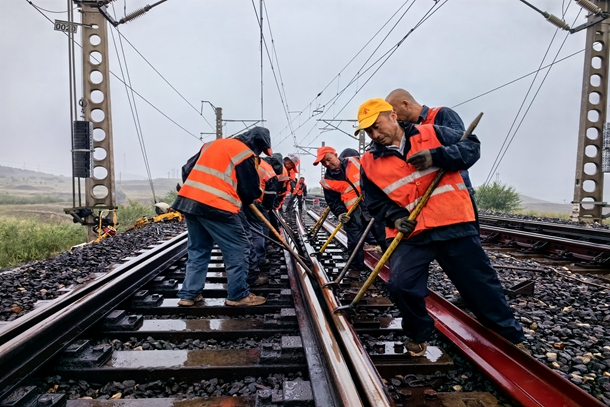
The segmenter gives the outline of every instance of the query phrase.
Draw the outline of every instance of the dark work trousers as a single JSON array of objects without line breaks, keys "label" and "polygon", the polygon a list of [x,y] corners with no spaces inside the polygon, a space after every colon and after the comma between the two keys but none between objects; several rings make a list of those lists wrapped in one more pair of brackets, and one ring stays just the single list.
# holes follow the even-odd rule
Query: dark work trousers
[{"label": "dark work trousers", "polygon": [[248,267],[248,273],[246,281],[249,285],[258,279],[260,273],[260,269],[258,267],[258,256],[255,249],[256,244],[255,240],[262,240],[265,239],[255,234],[250,230],[254,224],[258,231],[259,229],[254,221],[249,221],[246,216],[243,209],[238,212],[238,214],[244,230],[246,236],[249,244]]},{"label": "dark work trousers", "polygon": [[[359,206],[350,216],[350,220],[347,224],[343,226],[347,236],[348,244],[348,255],[352,253],[369,222],[371,218],[366,208]],[[381,246],[384,251],[387,246],[385,240],[385,231],[383,226],[380,222],[375,222],[371,231],[374,237],[374,240]],[[354,270],[361,271],[365,269],[364,260],[364,255],[363,246],[361,246],[350,267]],[[381,229],[377,227],[379,223],[381,225]]]},{"label": "dark work trousers", "polygon": [[428,295],[427,283],[430,263],[435,258],[458,290],[470,309],[482,324],[515,344],[524,341],[522,326],[516,321],[504,295],[503,288],[487,256],[482,247],[478,236],[468,236],[451,240],[434,242],[424,245],[412,245],[403,240],[390,257],[390,279],[387,284],[387,288],[401,313],[404,333],[416,342],[421,343],[428,340],[434,328],[434,323],[427,311],[424,298]]}]

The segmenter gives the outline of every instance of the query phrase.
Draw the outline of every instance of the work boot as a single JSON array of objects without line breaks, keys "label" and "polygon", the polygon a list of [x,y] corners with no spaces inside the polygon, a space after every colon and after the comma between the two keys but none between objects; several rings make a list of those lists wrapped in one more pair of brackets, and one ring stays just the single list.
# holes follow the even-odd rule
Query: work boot
[{"label": "work boot", "polygon": [[255,287],[264,285],[268,283],[268,277],[259,276],[256,280],[251,283],[248,283],[250,287]]},{"label": "work boot", "polygon": [[185,299],[180,299],[178,303],[178,306],[184,306],[186,307],[193,306],[195,302],[199,302],[203,300],[203,299],[202,295],[198,295],[195,300]]},{"label": "work boot", "polygon": [[269,259],[264,259],[264,260],[258,263],[258,267],[268,267],[270,264],[271,263]]},{"label": "work boot", "polygon": [[230,306],[256,306],[261,305],[266,303],[266,299],[261,296],[257,296],[251,292],[248,296],[241,299],[237,301],[234,301],[226,299],[225,301],[225,305]]},{"label": "work boot", "polygon": [[419,343],[413,341],[407,340],[404,345],[408,352],[410,356],[415,357],[420,357],[424,355],[427,349],[427,342]]},{"label": "work boot", "polygon": [[523,352],[528,355],[531,356],[531,351],[527,348],[523,342],[519,343],[514,345]]},{"label": "work boot", "polygon": [[467,308],[467,304],[465,300],[460,296],[459,295],[455,297],[449,302],[451,303],[457,307],[461,309]]}]

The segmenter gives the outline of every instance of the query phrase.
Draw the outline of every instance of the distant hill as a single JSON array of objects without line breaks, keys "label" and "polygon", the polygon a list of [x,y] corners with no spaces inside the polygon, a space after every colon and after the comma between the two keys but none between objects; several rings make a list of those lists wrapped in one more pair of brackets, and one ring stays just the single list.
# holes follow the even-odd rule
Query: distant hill
[{"label": "distant hill", "polygon": [[526,211],[533,211],[541,213],[561,213],[570,214],[572,209],[572,204],[563,204],[555,203],[520,194],[521,203],[521,207]]}]

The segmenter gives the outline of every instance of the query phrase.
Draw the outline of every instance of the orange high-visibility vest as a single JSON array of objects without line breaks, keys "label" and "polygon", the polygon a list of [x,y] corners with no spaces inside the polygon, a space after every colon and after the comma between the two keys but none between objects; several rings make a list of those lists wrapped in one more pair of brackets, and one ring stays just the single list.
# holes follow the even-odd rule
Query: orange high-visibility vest
[{"label": "orange high-visibility vest", "polygon": [[296,185],[295,188],[295,195],[298,196],[302,196],[303,192],[303,190],[301,186],[305,186],[307,185],[303,182],[302,184],[300,180],[298,180]]},{"label": "orange high-visibility vest", "polygon": [[201,149],[199,158],[177,195],[191,199],[218,209],[233,213],[238,213],[242,205],[237,192],[237,179],[234,167],[255,154],[242,142],[235,139],[219,139],[204,144]]},{"label": "orange high-visibility vest", "polygon": [[278,192],[274,191],[266,191],[265,188],[268,181],[277,176],[272,166],[264,160],[260,160],[258,168],[258,173],[260,180],[260,188],[262,192],[261,196],[255,201],[261,203],[265,194],[272,194],[274,195]]},{"label": "orange high-visibility vest", "polygon": [[440,110],[441,108],[442,107],[437,107],[435,108],[429,108],[428,113],[426,119],[422,121],[421,125],[428,124],[435,124],[435,120],[436,116]]},{"label": "orange high-visibility vest", "polygon": [[[360,172],[361,164],[357,157],[347,157],[348,162],[345,169],[346,181],[324,178],[319,182],[324,189],[335,191],[341,193],[341,200],[349,211],[358,198],[361,194],[360,179]],[[352,185],[356,188],[355,190]]]},{"label": "orange high-visibility vest", "polygon": [[[416,206],[440,169],[436,167],[431,167],[423,171],[417,171],[415,167],[394,155],[387,155],[375,159],[372,153],[368,150],[361,158],[362,167],[368,179],[376,185],[399,206],[404,208],[411,212]],[[417,225],[411,236],[416,235],[427,229],[467,222],[475,221],[475,215],[470,197],[462,178],[457,171],[447,171],[442,178],[416,220]],[[410,138],[411,148],[407,154],[407,158],[420,151],[433,149],[441,146],[432,125],[417,126],[419,133]],[[394,238],[398,232],[395,228],[386,228],[386,238]]]},{"label": "orange high-visibility vest", "polygon": [[280,201],[280,208],[284,202],[287,195],[291,191],[290,182],[290,177],[288,171],[285,167],[286,166],[282,166],[283,171],[281,175],[278,175],[278,182],[285,185],[286,189],[285,191],[278,193],[278,198]]}]

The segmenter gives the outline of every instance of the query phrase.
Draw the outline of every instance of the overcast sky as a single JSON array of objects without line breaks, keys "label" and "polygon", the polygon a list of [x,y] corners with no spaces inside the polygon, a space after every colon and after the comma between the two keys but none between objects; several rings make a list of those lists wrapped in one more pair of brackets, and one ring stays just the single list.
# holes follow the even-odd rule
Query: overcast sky
[{"label": "overcast sky", "polygon": [[[342,73],[344,67],[403,4],[405,0],[265,0],[279,64],[274,61],[276,75],[280,69],[298,146],[319,146],[322,141],[339,149],[358,146],[356,141],[338,131],[320,131],[324,124],[315,119],[355,119],[358,106],[368,98],[385,97],[393,88],[402,87],[410,91],[421,104],[452,107],[538,69],[557,29],[519,0],[448,0],[414,31],[365,85],[378,63],[336,98],[360,69],[413,0],[409,0],[399,13]],[[190,106],[125,42],[124,48],[134,90],[192,134],[186,133],[137,96],[136,100],[153,177],[168,177],[200,148],[199,133],[214,131],[197,112],[203,99],[223,108],[225,119],[259,119],[261,115],[259,29],[251,0],[168,0],[138,19],[119,27],[122,33],[153,66],[197,109]],[[0,164],[70,176],[70,140],[67,38],[25,0],[0,0]],[[572,201],[575,168],[584,52],[555,65],[546,79],[498,169],[499,179],[526,195],[559,203]],[[484,182],[516,116],[534,76],[529,77],[455,108],[468,125],[480,111],[486,113],[476,132],[482,142],[482,157],[470,171],[475,186]],[[116,173],[146,175],[124,84],[111,77],[111,94]],[[274,150],[285,154],[295,152],[294,141],[286,127],[288,123],[266,54],[264,62],[264,119],[271,132]],[[434,5],[433,0],[416,0],[365,68],[398,43]],[[557,33],[544,65],[551,63],[567,35],[559,59],[584,49],[585,31],[575,34]],[[567,6],[566,22],[580,24],[586,20],[573,0],[529,0],[541,9],[560,16]],[[33,0],[34,4],[56,13],[43,12],[51,19],[66,19],[67,0]],[[318,184],[320,168],[312,166],[313,157],[302,154],[303,172],[310,185]],[[116,0],[117,19],[130,12],[153,1]],[[120,76],[117,56],[110,37],[110,69]],[[526,109],[545,74],[542,70],[525,105]],[[225,135],[241,130],[240,123],[228,123]],[[213,111],[206,104],[203,117],[214,124]],[[336,123],[343,130],[352,134],[352,123]],[[266,41],[271,48],[271,37],[265,21]]]}]

